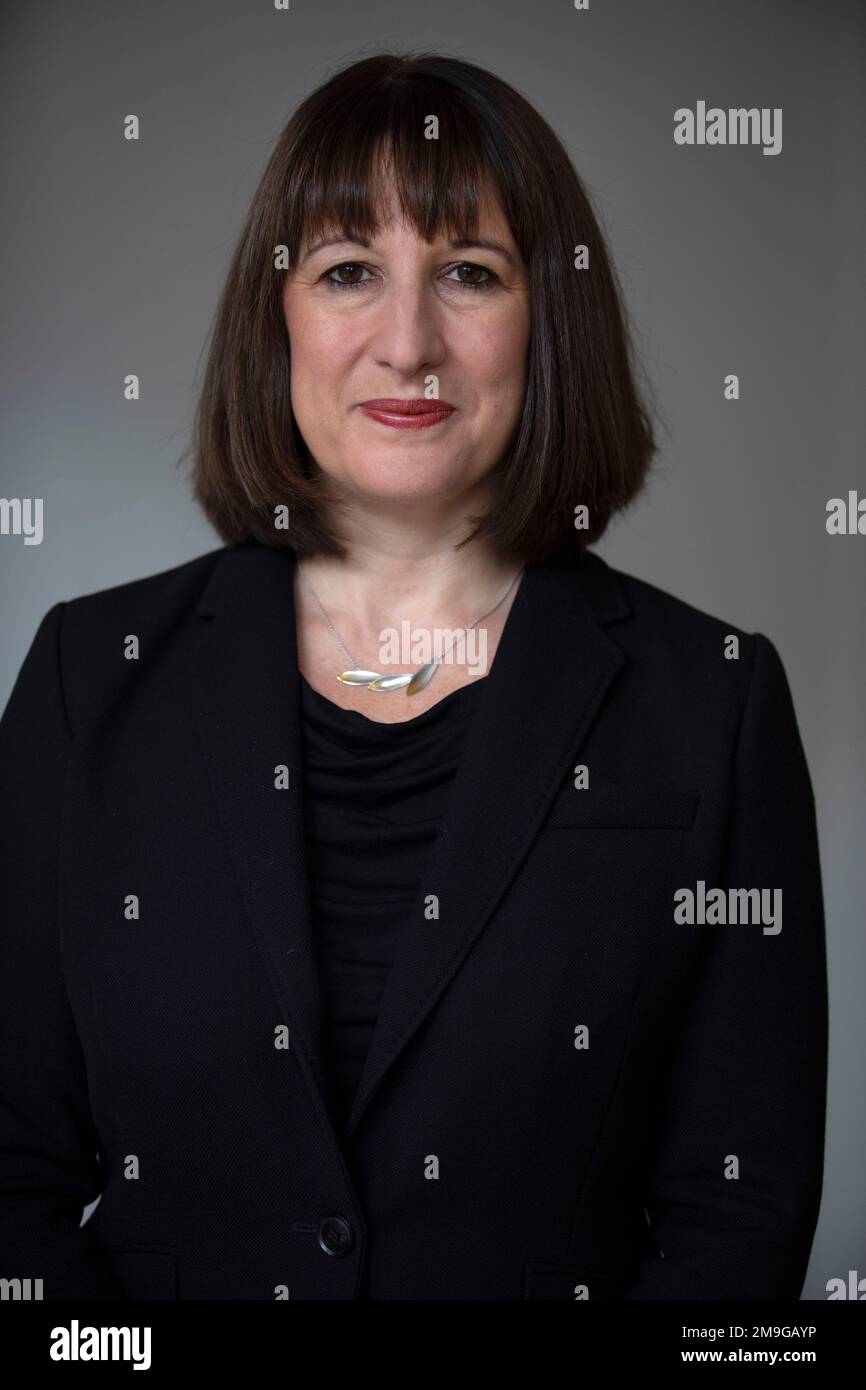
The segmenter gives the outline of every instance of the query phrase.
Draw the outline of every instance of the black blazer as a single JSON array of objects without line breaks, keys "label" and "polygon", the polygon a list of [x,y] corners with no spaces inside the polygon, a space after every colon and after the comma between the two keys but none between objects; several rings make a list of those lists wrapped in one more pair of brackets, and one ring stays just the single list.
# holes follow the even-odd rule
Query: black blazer
[{"label": "black blazer", "polygon": [[[813,795],[785,673],[774,645],[612,568],[595,554],[526,569],[464,746],[450,808],[406,926],[346,1133],[335,1135],[326,1105],[321,1056],[321,1014],[306,883],[292,552],[251,543],[219,549],[162,574],[55,605],[42,620],[2,719],[2,1073],[0,1077],[0,1241],[3,1278],[42,1278],[45,1298],[501,1300],[535,1299],[796,1299],[804,1280],[822,1187],[827,1031],[824,919]],[[717,889],[782,890],[781,931],[753,918],[717,924],[676,921],[677,893]],[[574,788],[576,766],[589,768],[589,789]],[[727,635],[739,636],[739,659],[725,658]]]}]

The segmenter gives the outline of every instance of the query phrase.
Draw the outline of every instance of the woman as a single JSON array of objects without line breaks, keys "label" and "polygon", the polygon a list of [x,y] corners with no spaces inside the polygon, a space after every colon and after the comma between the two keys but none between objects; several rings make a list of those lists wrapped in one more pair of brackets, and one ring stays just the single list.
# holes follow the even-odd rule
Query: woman
[{"label": "woman", "polygon": [[775,647],[609,566],[587,548],[641,488],[655,444],[634,380],[623,308],[597,220],[559,140],[526,101],[490,73],[449,58],[384,56],[352,64],[307,99],[289,122],[257,190],[218,312],[196,431],[194,489],[226,545],[174,570],[54,606],[41,623],[3,718],[2,1237],[6,1277],[41,1276],[46,1298],[275,1299],[796,1299],[804,1277],[820,1200],[826,1073],[826,985],[821,884],[812,789],[785,674]]}]

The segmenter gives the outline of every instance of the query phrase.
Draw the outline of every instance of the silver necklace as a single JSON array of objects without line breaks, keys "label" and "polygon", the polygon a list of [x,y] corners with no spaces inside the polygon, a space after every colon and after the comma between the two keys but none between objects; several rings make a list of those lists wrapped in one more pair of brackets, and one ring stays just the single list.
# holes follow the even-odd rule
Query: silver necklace
[{"label": "silver necklace", "polygon": [[[417,670],[387,676],[377,672],[359,667],[346,648],[318,598],[305,572],[299,556],[297,560],[299,570],[304,581],[344,656],[349,663],[349,667],[335,678],[349,686],[362,687],[378,692],[405,688],[406,694],[411,695],[425,688],[432,678],[443,659],[457,640],[457,636],[436,659],[423,665]],[[457,633],[468,632],[501,606],[517,579],[523,572],[522,566],[512,579],[498,602],[486,613]]]}]

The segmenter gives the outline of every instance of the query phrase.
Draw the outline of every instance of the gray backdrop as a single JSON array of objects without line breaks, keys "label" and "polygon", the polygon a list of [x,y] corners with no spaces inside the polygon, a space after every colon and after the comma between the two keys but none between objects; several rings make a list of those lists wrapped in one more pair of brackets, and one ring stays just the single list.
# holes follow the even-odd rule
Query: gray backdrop
[{"label": "gray backdrop", "polygon": [[[831,1052],[824,1203],[803,1297],[824,1299],[827,1278],[866,1271],[866,1030],[863,1023],[866,759],[862,712],[866,657],[862,608],[866,536],[826,534],[825,503],[866,484],[863,456],[866,8],[852,0],[727,0],[595,0],[581,13],[568,0],[374,1],[293,0],[284,13],[267,0],[165,0],[144,4],[7,2],[2,23],[3,346],[0,496],[44,498],[43,544],[25,546],[21,536],[0,535],[0,708],[43,614],[56,602],[151,574],[211,550],[221,542],[195,507],[177,460],[187,441],[204,343],[235,237],[274,140],[297,102],[337,67],[381,48],[438,50],[487,66],[527,94],[563,138],[605,224],[667,433],[648,492],[598,546],[610,562],[777,644],[789,676],[818,804],[829,943]],[[677,147],[673,111],[698,103],[784,109],[782,151],[766,157],[758,146]],[[141,375],[142,400],[125,403],[121,381],[128,371]],[[140,142],[124,141],[120,123],[129,112],[142,118]],[[741,400],[723,399],[722,378],[740,376]]]}]

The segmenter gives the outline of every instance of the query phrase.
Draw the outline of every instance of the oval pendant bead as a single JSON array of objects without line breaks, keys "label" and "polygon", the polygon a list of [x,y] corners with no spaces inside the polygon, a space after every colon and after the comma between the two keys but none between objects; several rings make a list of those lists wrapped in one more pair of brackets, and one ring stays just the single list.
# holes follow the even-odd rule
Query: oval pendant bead
[{"label": "oval pendant bead", "polygon": [[424,665],[415,673],[406,689],[407,696],[410,696],[426,687],[439,665],[439,661],[434,661]]},{"label": "oval pendant bead", "polygon": [[413,673],[409,672],[391,676],[382,676],[373,681],[369,684],[368,689],[376,691],[386,691],[399,689],[409,684],[413,677]]},{"label": "oval pendant bead", "polygon": [[374,681],[380,678],[381,673],[360,669],[353,669],[340,673],[337,677],[338,680],[348,685],[359,686],[368,686]]}]

